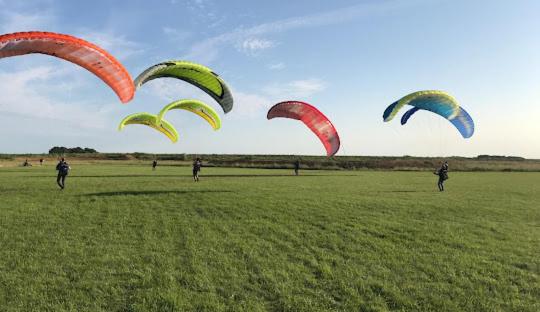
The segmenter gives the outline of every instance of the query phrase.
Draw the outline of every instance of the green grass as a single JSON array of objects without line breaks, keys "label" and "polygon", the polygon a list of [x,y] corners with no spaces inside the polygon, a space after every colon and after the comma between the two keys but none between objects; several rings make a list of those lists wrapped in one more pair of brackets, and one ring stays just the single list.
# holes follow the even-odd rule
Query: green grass
[{"label": "green grass", "polygon": [[54,167],[0,168],[0,311],[23,311],[311,311],[540,311],[540,173],[451,173],[445,193],[436,192],[436,176],[426,172],[304,171],[300,177],[290,176],[291,170],[270,170],[203,168],[201,183],[193,183],[187,167],[160,167],[153,173],[149,167],[113,165],[76,165],[67,181],[67,190],[60,191],[56,188]]}]

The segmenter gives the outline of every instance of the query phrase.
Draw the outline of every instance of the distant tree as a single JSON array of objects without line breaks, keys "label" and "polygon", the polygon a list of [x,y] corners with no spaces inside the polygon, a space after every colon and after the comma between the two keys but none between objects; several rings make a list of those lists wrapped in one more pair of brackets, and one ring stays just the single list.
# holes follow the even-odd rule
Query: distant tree
[{"label": "distant tree", "polygon": [[84,148],[78,147],[72,148],[68,148],[61,146],[55,146],[49,150],[49,154],[71,154],[78,153],[76,154],[89,153],[96,153],[98,152],[94,149],[90,148]]},{"label": "distant tree", "polygon": [[478,155],[477,158],[479,160],[497,160],[516,161],[524,161],[525,159],[525,158],[517,156],[508,156],[490,155]]},{"label": "distant tree", "polygon": [[49,154],[65,154],[67,149],[64,147],[63,147],[56,146],[54,147],[49,150]]}]

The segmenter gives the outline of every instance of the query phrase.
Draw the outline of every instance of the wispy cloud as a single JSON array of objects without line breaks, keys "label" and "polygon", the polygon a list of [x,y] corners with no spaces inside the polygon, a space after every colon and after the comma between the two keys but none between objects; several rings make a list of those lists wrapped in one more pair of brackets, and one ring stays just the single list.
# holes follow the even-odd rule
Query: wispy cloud
[{"label": "wispy cloud", "polygon": [[120,60],[123,60],[137,54],[144,52],[144,48],[142,44],[128,39],[125,35],[119,35],[113,31],[103,30],[82,30],[78,36],[101,47],[113,55]]},{"label": "wispy cloud", "polygon": [[264,50],[272,48],[276,46],[276,43],[272,41],[264,39],[256,38],[249,38],[244,40],[237,45],[237,49],[242,52],[249,55],[254,55]]},{"label": "wispy cloud", "polygon": [[183,6],[189,10],[191,15],[197,16],[200,21],[205,24],[205,27],[211,28],[218,25],[224,21],[224,17],[222,12],[216,11],[216,6],[212,0],[183,0]]},{"label": "wispy cloud", "polygon": [[307,79],[303,80],[297,80],[286,83],[275,83],[262,88],[263,92],[270,96],[274,98],[305,98],[310,96],[318,92],[322,91],[326,88],[326,84],[322,80],[318,79]]},{"label": "wispy cloud", "polygon": [[172,101],[177,100],[183,98],[200,98],[203,100],[213,101],[213,99],[201,90],[189,84],[182,81],[176,80],[172,78],[168,79],[156,79],[149,82],[145,84],[145,88],[141,88],[139,92],[152,95],[152,96],[162,100],[163,101]]},{"label": "wispy cloud", "polygon": [[239,117],[249,117],[258,114],[267,109],[273,104],[273,100],[266,96],[258,94],[242,92],[243,91],[234,91],[234,97],[235,101],[234,103],[235,115]]},{"label": "wispy cloud", "polygon": [[162,30],[164,34],[169,35],[174,34],[178,31],[174,28],[170,27],[162,27]]},{"label": "wispy cloud", "polygon": [[162,32],[171,40],[177,42],[182,42],[189,38],[192,34],[189,32],[177,29],[177,28],[165,26],[166,27],[162,27]]},{"label": "wispy cloud", "polygon": [[286,66],[285,65],[283,62],[280,62],[276,63],[272,63],[267,65],[268,69],[273,70],[281,70],[285,69]]},{"label": "wispy cloud", "polygon": [[188,7],[195,8],[202,10],[206,9],[207,6],[210,1],[206,0],[189,0],[191,1],[187,1]]},{"label": "wispy cloud", "polygon": [[408,6],[413,5],[418,1],[395,0],[391,1],[379,1],[372,3],[366,3],[338,9],[326,12],[310,15],[290,18],[262,24],[247,28],[241,27],[229,32],[213,37],[207,39],[193,45],[185,59],[194,59],[204,63],[212,62],[219,54],[219,50],[225,46],[230,45],[238,45],[250,38],[256,38],[265,35],[279,33],[296,29],[315,27],[349,22],[365,16],[376,14],[382,14]]},{"label": "wispy cloud", "polygon": [[303,99],[322,91],[326,88],[326,84],[321,79],[307,79],[303,80],[296,80],[285,83],[274,83],[261,88],[262,89],[262,93],[255,93],[233,90],[233,93],[235,101],[235,116],[240,117],[251,117],[262,114],[275,103],[286,100]]},{"label": "wispy cloud", "polygon": [[0,72],[0,80],[5,81],[9,81],[9,84],[0,84],[0,94],[2,94],[2,100],[0,103],[0,111],[4,113],[9,113],[26,117],[41,119],[48,119],[61,121],[70,124],[76,124],[80,127],[85,128],[103,128],[105,124],[106,111],[92,107],[86,103],[73,101],[67,103],[59,99],[51,97],[49,93],[61,93],[56,89],[66,87],[52,84],[48,82],[59,79],[62,80],[66,78],[65,73],[61,71],[57,71],[55,67],[39,66],[29,69],[13,72]]},{"label": "wispy cloud", "polygon": [[[0,33],[8,33],[15,32],[36,30],[43,29],[49,29],[53,22],[54,18],[54,14],[50,11],[44,11],[28,13],[23,13],[12,10],[2,8],[2,12],[0,14]],[[4,4],[1,5],[4,7]]]}]

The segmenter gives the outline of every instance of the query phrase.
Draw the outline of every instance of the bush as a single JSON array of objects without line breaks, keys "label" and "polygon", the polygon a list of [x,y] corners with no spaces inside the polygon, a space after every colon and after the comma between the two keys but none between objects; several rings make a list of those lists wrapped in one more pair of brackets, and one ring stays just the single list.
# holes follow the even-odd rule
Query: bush
[{"label": "bush", "polygon": [[79,154],[94,153],[98,153],[95,149],[87,148],[76,147],[74,148],[70,148],[55,146],[49,150],[49,154]]}]

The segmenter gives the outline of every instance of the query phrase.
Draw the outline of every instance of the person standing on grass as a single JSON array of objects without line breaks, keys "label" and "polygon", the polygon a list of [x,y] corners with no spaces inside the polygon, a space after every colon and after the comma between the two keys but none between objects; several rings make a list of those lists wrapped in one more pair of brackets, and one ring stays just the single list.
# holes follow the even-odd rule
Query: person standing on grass
[{"label": "person standing on grass", "polygon": [[300,161],[298,160],[296,160],[294,164],[294,171],[296,176],[300,175],[299,174],[300,165]]},{"label": "person standing on grass", "polygon": [[444,191],[444,181],[448,179],[448,167],[449,169],[448,163],[446,160],[439,169],[435,172],[433,173],[439,177],[438,181],[438,185],[439,191]]},{"label": "person standing on grass", "polygon": [[157,160],[153,160],[152,165],[152,170],[155,171],[157,166]]},{"label": "person standing on grass", "polygon": [[43,164],[44,159],[42,158],[40,158],[39,163],[40,161],[40,166],[44,165]]},{"label": "person standing on grass", "polygon": [[58,170],[57,183],[61,189],[62,191],[65,187],[65,180],[68,174],[70,169],[71,169],[69,165],[65,160],[66,159],[62,158],[61,159],[57,165],[56,168],[57,172]]},{"label": "person standing on grass", "polygon": [[199,158],[197,158],[193,164],[193,178],[195,182],[198,182],[199,180],[199,173],[201,169],[202,165],[201,159]]}]

